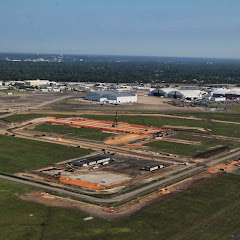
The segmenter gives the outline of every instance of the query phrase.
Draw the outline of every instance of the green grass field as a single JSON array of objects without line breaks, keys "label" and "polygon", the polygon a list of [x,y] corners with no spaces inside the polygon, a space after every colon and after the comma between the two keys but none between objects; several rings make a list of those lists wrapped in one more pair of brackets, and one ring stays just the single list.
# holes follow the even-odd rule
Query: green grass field
[{"label": "green grass field", "polygon": [[75,147],[70,147],[57,144],[49,143],[19,138],[7,136],[0,135],[0,172],[14,173],[28,169],[43,167],[47,165],[69,159],[83,156],[88,154],[92,152],[92,150],[79,148]]},{"label": "green grass field", "polygon": [[72,116],[61,114],[40,114],[31,113],[27,114],[16,114],[3,118],[9,121],[16,122],[21,122],[29,120],[36,118],[43,117],[48,117],[52,116],[53,117],[70,117]]},{"label": "green grass field", "polygon": [[[186,119],[174,118],[155,116],[137,116],[121,115],[117,118],[119,122],[125,122],[142,125],[143,123],[141,119],[142,118],[143,118],[146,125],[148,126],[152,126],[161,127],[164,125],[182,126],[197,127],[201,127],[207,129],[211,129],[210,135],[211,134],[213,134],[234,137],[239,137],[240,135],[240,124],[232,125],[234,124],[213,122],[206,119],[207,120],[194,120]],[[113,115],[92,115],[88,114],[90,115],[84,115],[84,117],[89,118],[103,120],[107,120],[111,121],[115,118],[114,117]]]},{"label": "green grass field", "polygon": [[0,227],[1,231],[0,240],[57,240],[61,239],[70,240],[118,240],[122,239],[133,240],[166,240],[226,240],[230,239],[232,235],[240,232],[240,203],[239,199],[240,177],[239,175],[226,174],[219,177],[207,181],[189,191],[175,195],[168,199],[159,201],[143,209],[127,219],[114,222],[107,221],[95,218],[89,222],[83,220],[87,215],[77,211],[62,208],[48,207],[36,203],[26,202],[18,198],[18,195],[30,190],[30,187],[18,184],[0,180]]},{"label": "green grass field", "polygon": [[102,141],[107,138],[116,135],[112,133],[107,133],[97,129],[83,128],[78,128],[65,125],[54,125],[49,123],[45,123],[35,127],[33,130],[36,131],[51,133],[55,133],[68,136],[86,139],[94,140],[98,141]]},{"label": "green grass field", "polygon": [[216,120],[229,121],[236,122],[240,122],[240,106],[231,106],[231,109],[239,109],[239,112],[231,113],[233,112],[183,112],[171,113],[173,114],[181,116],[193,116],[199,118],[203,118],[208,120],[212,119]]},{"label": "green grass field", "polygon": [[194,155],[198,153],[203,152],[217,145],[226,146],[232,145],[236,145],[237,144],[232,142],[221,140],[212,139],[208,138],[191,136],[183,135],[177,135],[172,137],[174,138],[192,141],[199,141],[202,143],[199,145],[187,144],[171,142],[163,141],[156,141],[145,144],[144,145],[150,147],[152,151],[161,152],[165,152],[183,156],[189,156]]}]

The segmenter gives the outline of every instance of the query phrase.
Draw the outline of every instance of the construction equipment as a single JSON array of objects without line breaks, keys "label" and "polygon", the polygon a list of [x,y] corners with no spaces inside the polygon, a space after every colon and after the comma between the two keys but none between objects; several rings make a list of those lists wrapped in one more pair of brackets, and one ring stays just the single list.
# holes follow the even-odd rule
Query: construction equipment
[{"label": "construction equipment", "polygon": [[118,116],[116,111],[115,119],[114,120],[114,124],[113,122],[112,127],[117,127],[118,123]]},{"label": "construction equipment", "polygon": [[67,163],[65,166],[65,171],[72,172],[74,172],[74,168],[72,164]]},{"label": "construction equipment", "polygon": [[145,131],[149,131],[148,130],[143,118],[141,118],[142,121],[145,128]]}]

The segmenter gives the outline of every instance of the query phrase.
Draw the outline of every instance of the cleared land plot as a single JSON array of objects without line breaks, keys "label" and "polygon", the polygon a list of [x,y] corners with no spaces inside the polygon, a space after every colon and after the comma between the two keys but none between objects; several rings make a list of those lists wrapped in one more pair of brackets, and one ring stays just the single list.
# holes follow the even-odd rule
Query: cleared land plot
[{"label": "cleared land plot", "polygon": [[[118,120],[120,122],[124,122],[141,125],[143,123],[141,119],[142,118],[147,126],[150,126],[161,127],[164,125],[182,126],[195,127],[199,127],[212,130],[208,133],[211,134],[220,135],[232,137],[239,137],[240,135],[240,125],[235,125],[227,123],[211,122],[213,121],[205,120],[206,121],[200,120],[183,119],[177,118],[173,118],[158,116],[144,116],[138,115],[140,116],[119,115]],[[83,115],[84,117],[89,118],[101,120],[110,120],[110,122],[113,118],[113,115]],[[193,129],[192,131],[199,131]]]},{"label": "cleared land plot", "polygon": [[26,108],[35,107],[42,104],[52,102],[50,101],[55,101],[56,99],[60,99],[65,96],[67,96],[71,97],[71,94],[67,93],[62,94],[60,93],[34,93],[30,94],[25,93],[21,94],[16,94],[10,95],[0,94],[1,109],[2,108],[7,108],[5,109],[16,108]]},{"label": "cleared land plot", "polygon": [[82,170],[76,170],[73,172],[69,172],[62,170],[48,170],[46,171],[42,171],[42,173],[52,175],[56,174],[60,172],[61,173],[61,177],[84,181],[92,183],[101,184],[99,185],[108,186],[114,184],[119,183],[130,180],[132,179],[126,175],[122,175],[114,173],[112,173],[104,171],[94,171],[89,172]]},{"label": "cleared land plot", "polygon": [[196,154],[197,153],[203,152],[207,150],[216,146],[227,146],[233,144],[232,142],[221,140],[212,139],[208,138],[191,136],[185,135],[176,135],[172,138],[177,139],[181,139],[189,141],[197,141],[201,143],[199,144],[186,144],[173,142],[163,141],[165,140],[155,141],[144,144],[146,146],[150,147],[152,151],[161,152],[165,152],[173,154],[175,154],[183,156],[191,156]]},{"label": "cleared land plot", "polygon": [[104,132],[100,130],[96,129],[84,128],[78,128],[65,125],[56,125],[48,123],[45,123],[40,125],[35,126],[34,130],[42,132],[53,133],[55,133],[72,137],[94,140],[98,141],[102,141],[109,137],[113,136],[116,134]]},{"label": "cleared land plot", "polygon": [[225,240],[240,232],[240,220],[239,216],[240,210],[239,194],[240,182],[240,176],[231,174],[226,174],[208,181],[189,191],[175,195],[168,199],[159,201],[144,209],[129,218],[115,222],[107,221],[95,218],[89,222],[83,220],[87,215],[75,210],[53,207],[47,207],[40,204],[22,201],[17,196],[31,189],[32,188],[14,183],[0,180],[0,209],[2,214],[0,216],[1,238],[11,240],[30,240],[35,239],[50,240],[64,239],[68,240],[75,239],[87,240],[91,239],[134,239],[144,240],[148,239],[155,240],[171,239],[176,240],[191,239],[206,240],[204,239],[219,240]]},{"label": "cleared land plot", "polygon": [[83,156],[88,154],[92,152],[92,150],[79,148],[70,147],[56,144],[48,143],[25,139],[7,136],[0,135],[0,170],[1,172],[14,173],[28,169],[44,167],[44,166],[69,159]]}]

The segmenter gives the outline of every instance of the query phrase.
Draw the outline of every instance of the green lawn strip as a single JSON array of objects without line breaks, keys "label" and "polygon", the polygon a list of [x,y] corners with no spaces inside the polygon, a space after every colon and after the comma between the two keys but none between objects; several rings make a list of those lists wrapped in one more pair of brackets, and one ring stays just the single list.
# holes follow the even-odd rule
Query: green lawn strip
[{"label": "green lawn strip", "polygon": [[65,118],[63,117],[67,118],[71,117],[70,115],[58,114],[40,114],[34,113],[31,113],[27,114],[14,114],[10,116],[3,118],[9,121],[16,122],[21,122],[29,120],[36,118],[43,117],[60,117]]},{"label": "green lawn strip", "polygon": [[203,152],[209,149],[218,145],[225,146],[233,145],[236,144],[229,141],[219,140],[209,138],[199,137],[184,135],[176,135],[172,137],[174,138],[192,141],[199,141],[202,143],[198,145],[192,144],[186,144],[173,142],[163,141],[154,141],[143,145],[148,146],[150,147],[152,151],[161,152],[165,152],[179,155],[184,156],[191,156],[196,154],[197,153]]},{"label": "green lawn strip", "polygon": [[229,108],[234,109],[239,109],[239,112],[202,112],[178,112],[170,113],[171,115],[184,116],[189,116],[193,117],[206,119],[210,120],[212,119],[216,120],[229,121],[236,122],[240,122],[240,106],[232,106]]},{"label": "green lawn strip", "polygon": [[[143,123],[142,119],[143,119],[146,125],[149,126],[161,127],[164,125],[180,126],[197,127],[201,127],[205,129],[211,129],[211,131],[209,132],[205,132],[203,133],[207,133],[232,137],[239,137],[240,135],[240,125],[235,125],[227,123],[211,122],[213,121],[205,120],[196,120],[186,119],[174,118],[158,116],[145,116],[141,115],[137,116],[121,115],[119,115],[118,120],[120,122],[126,122],[134,124],[138,124],[143,125]],[[89,115],[82,115],[82,117],[90,118],[95,119],[102,120],[106,120],[113,121],[114,119],[114,115],[93,115],[87,114]]]},{"label": "green lawn strip", "polygon": [[7,136],[0,135],[0,172],[14,173],[28,169],[44,167],[44,166],[65,160],[80,157],[92,153],[92,150],[65,146],[57,144],[49,143],[19,138]]},{"label": "green lawn strip", "polygon": [[180,193],[167,199],[159,201],[143,209],[127,219],[113,222],[95,218],[89,222],[83,220],[87,215],[75,210],[52,207],[48,207],[36,203],[26,202],[18,198],[19,195],[33,188],[27,186],[2,180],[0,180],[0,217],[1,239],[14,240],[33,240],[37,239],[46,240],[50,239],[55,240],[61,239],[72,240],[78,239],[85,240],[90,240],[109,239],[113,240],[124,239],[132,240],[136,239],[143,240],[149,239],[154,240],[172,239],[176,240],[191,239],[203,240],[207,239],[216,240],[221,240],[230,239],[232,235],[240,232],[240,220],[239,216],[240,210],[239,194],[240,182],[240,175],[225,174],[213,179],[208,180],[191,190],[186,192]]},{"label": "green lawn strip", "polygon": [[86,128],[78,128],[65,125],[56,125],[48,123],[45,123],[40,125],[35,126],[34,131],[36,130],[37,131],[51,133],[55,133],[68,136],[86,139],[94,140],[98,141],[102,141],[107,138],[115,135],[116,134],[104,132],[100,130],[96,129]]}]

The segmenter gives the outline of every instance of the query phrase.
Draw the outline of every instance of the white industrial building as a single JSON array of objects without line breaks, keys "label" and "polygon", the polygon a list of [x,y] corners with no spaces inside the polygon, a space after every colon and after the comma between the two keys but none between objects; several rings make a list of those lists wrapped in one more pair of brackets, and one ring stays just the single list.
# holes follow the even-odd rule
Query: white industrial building
[{"label": "white industrial building", "polygon": [[202,99],[202,92],[201,90],[189,89],[185,89],[167,88],[159,88],[150,92],[150,95],[155,96],[159,96],[167,98],[182,99],[191,100]]},{"label": "white industrial building", "polygon": [[178,89],[172,88],[157,88],[155,89],[150,92],[150,95],[154,96],[158,96],[168,98],[168,94],[169,92],[177,90]]},{"label": "white industrial building", "polygon": [[[236,98],[236,99],[240,98],[240,88],[229,89],[225,88],[221,88],[219,89],[215,89],[211,94],[211,100],[215,100],[216,101],[215,99],[224,99],[226,100],[226,98],[233,99],[231,98]],[[219,100],[217,100],[219,101],[221,100]],[[222,100],[223,101],[225,100]]]},{"label": "white industrial building", "polygon": [[36,79],[38,80],[26,80],[24,81],[26,86],[37,86],[50,85],[50,81],[48,80],[42,80]]},{"label": "white industrial building", "polygon": [[120,92],[111,90],[109,91],[102,91],[88,92],[86,98],[85,98],[86,100],[97,101],[103,103],[112,103],[117,104],[126,103],[130,103],[137,102],[137,95],[134,94],[130,92]]}]

